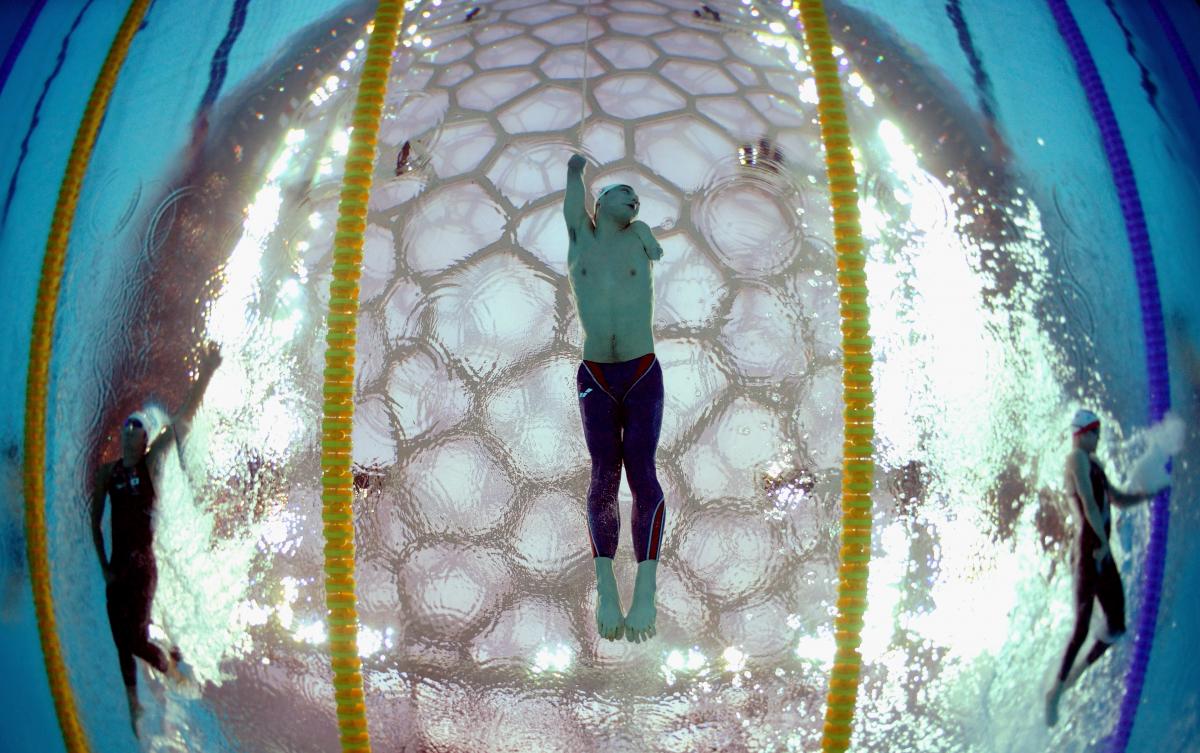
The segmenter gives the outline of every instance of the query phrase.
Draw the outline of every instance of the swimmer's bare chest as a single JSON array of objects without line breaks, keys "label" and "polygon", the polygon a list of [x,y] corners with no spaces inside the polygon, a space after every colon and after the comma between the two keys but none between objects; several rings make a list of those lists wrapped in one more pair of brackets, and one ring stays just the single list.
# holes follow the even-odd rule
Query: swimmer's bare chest
[{"label": "swimmer's bare chest", "polygon": [[584,230],[588,237],[581,237],[572,242],[568,257],[568,271],[583,334],[585,359],[601,362],[616,362],[632,359],[653,351],[652,319],[653,315],[652,266],[641,240],[631,231],[626,231],[601,243]]}]

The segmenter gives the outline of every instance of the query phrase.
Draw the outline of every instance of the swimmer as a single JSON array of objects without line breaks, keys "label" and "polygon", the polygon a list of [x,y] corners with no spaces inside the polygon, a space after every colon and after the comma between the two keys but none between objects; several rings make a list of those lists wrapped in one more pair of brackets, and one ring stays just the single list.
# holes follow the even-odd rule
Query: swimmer
[{"label": "swimmer", "polygon": [[[576,153],[568,162],[564,213],[569,236],[568,275],[583,333],[583,359],[576,376],[583,430],[592,465],[588,504],[589,533],[597,580],[597,625],[599,634],[609,640],[627,639],[639,643],[656,635],[656,573],[665,515],[664,495],[656,475],[655,458],[661,428],[664,397],[662,369],[654,354],[652,263],[662,258],[662,249],[645,223],[635,220],[641,202],[629,185],[609,185],[600,191],[592,218],[585,208],[584,157]],[[622,465],[633,497],[632,536],[638,568],[630,610],[623,617],[612,564],[621,528],[617,499]]]},{"label": "swimmer", "polygon": [[[106,584],[107,609],[125,688],[134,734],[138,735],[137,724],[142,711],[137,697],[135,655],[178,682],[183,679],[177,665],[183,659],[177,647],[165,652],[149,639],[150,613],[157,582],[157,568],[153,551],[156,497],[151,468],[156,468],[168,449],[186,433],[212,376],[222,359],[216,344],[209,344],[202,357],[198,377],[184,405],[152,439],[149,435],[150,427],[146,414],[135,412],[126,419],[121,430],[122,459],[103,464],[97,472],[92,492],[91,517],[94,543]],[[107,560],[101,526],[106,496],[111,504],[111,558]]]},{"label": "swimmer", "polygon": [[[1110,505],[1126,507],[1152,499],[1159,492],[1132,493],[1122,492],[1110,484],[1104,471],[1094,454],[1099,442],[1100,420],[1089,410],[1078,410],[1072,421],[1073,446],[1068,456],[1065,471],[1067,489],[1082,517],[1082,521],[1075,556],[1075,624],[1054,683],[1046,696],[1046,724],[1052,726],[1057,723],[1059,701],[1064,690],[1075,682],[1085,669],[1095,663],[1125,631],[1124,593],[1120,575],[1108,543],[1111,526]],[[1088,653],[1082,666],[1073,669],[1074,662],[1087,637],[1095,600],[1099,601],[1107,622],[1106,634],[1099,636]]]},{"label": "swimmer", "polygon": [[412,164],[410,163],[411,151],[411,142],[406,140],[397,156],[396,164],[394,174],[397,178],[412,170]]}]

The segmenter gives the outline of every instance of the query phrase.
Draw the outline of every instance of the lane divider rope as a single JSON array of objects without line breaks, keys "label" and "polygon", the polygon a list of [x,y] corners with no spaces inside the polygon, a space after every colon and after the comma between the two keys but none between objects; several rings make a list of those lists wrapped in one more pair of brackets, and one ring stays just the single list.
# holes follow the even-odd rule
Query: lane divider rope
[{"label": "lane divider rope", "polygon": [[[1161,304],[1153,256],[1142,205],[1131,163],[1113,110],[1093,58],[1072,13],[1064,0],[1048,0],[1051,12],[1071,56],[1101,135],[1103,148],[1112,173],[1131,249],[1141,310],[1149,391],[1149,416],[1152,423],[1160,422],[1170,409],[1170,384]],[[1151,504],[1150,532],[1142,584],[1142,603],[1117,724],[1107,741],[1111,753],[1124,753],[1131,734],[1154,638],[1160,601],[1170,514],[1170,488],[1156,495]]]},{"label": "lane divider rope", "polygon": [[849,749],[861,668],[860,644],[866,608],[869,565],[871,551],[874,417],[872,379],[872,363],[865,248],[860,223],[857,183],[845,104],[823,0],[795,0],[792,7],[798,11],[809,64],[816,81],[818,118],[824,148],[834,226],[842,330],[844,427],[842,499],[842,525],[835,633],[836,649],[828,692],[821,750],[840,753]]},{"label": "lane divider rope", "polygon": [[1183,40],[1171,18],[1169,13],[1160,0],[1150,0],[1149,4],[1166,37],[1187,82],[1197,106],[1200,106],[1200,76]]},{"label": "lane divider rope", "polygon": [[398,0],[381,0],[376,13],[352,117],[353,128],[341,188],[334,245],[324,377],[321,458],[326,601],[331,664],[340,743],[343,753],[368,753],[370,748],[361,665],[357,646],[358,626],[355,587],[355,556],[353,498],[352,445],[355,349],[363,246],[369,195],[373,177],[376,144],[392,59],[403,18],[403,3]]},{"label": "lane divider rope", "polygon": [[25,537],[36,617],[49,684],[66,750],[70,753],[87,753],[89,744],[80,719],[58,636],[54,610],[46,525],[45,474],[46,445],[45,440],[50,362],[52,357],[55,319],[70,236],[84,176],[119,73],[134,37],[149,6],[149,0],[133,0],[104,61],[89,98],[69,156],[50,227],[36,299],[27,376],[24,448]]}]

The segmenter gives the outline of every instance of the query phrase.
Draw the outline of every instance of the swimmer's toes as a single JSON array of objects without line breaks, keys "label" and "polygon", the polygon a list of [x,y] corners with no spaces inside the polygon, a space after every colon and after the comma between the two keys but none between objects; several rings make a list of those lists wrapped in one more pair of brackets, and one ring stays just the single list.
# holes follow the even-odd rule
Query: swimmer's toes
[{"label": "swimmer's toes", "polygon": [[603,619],[597,614],[597,630],[599,635],[608,640],[620,640],[625,630],[623,621],[619,618],[612,622]]}]

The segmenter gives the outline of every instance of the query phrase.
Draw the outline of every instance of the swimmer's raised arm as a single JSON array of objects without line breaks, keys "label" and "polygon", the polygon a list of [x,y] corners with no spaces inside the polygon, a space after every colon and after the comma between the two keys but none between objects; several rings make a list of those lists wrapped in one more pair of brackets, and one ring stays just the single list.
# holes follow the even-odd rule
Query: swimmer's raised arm
[{"label": "swimmer's raised arm", "polygon": [[202,400],[212,376],[222,361],[219,347],[214,343],[208,343],[202,357],[196,382],[193,385],[186,400],[179,410],[171,415],[170,422],[151,444],[148,454],[148,461],[156,461],[176,439],[182,440],[189,428],[192,420]]},{"label": "swimmer's raised arm", "polygon": [[563,210],[571,242],[574,243],[580,229],[590,222],[585,207],[585,190],[582,175],[587,160],[581,155],[575,154],[568,160],[566,189]]},{"label": "swimmer's raised arm", "polygon": [[630,224],[630,228],[634,231],[641,241],[645,250],[647,257],[652,261],[657,261],[661,259],[663,255],[663,249],[654,236],[651,228],[645,223],[639,220],[635,220]]}]

